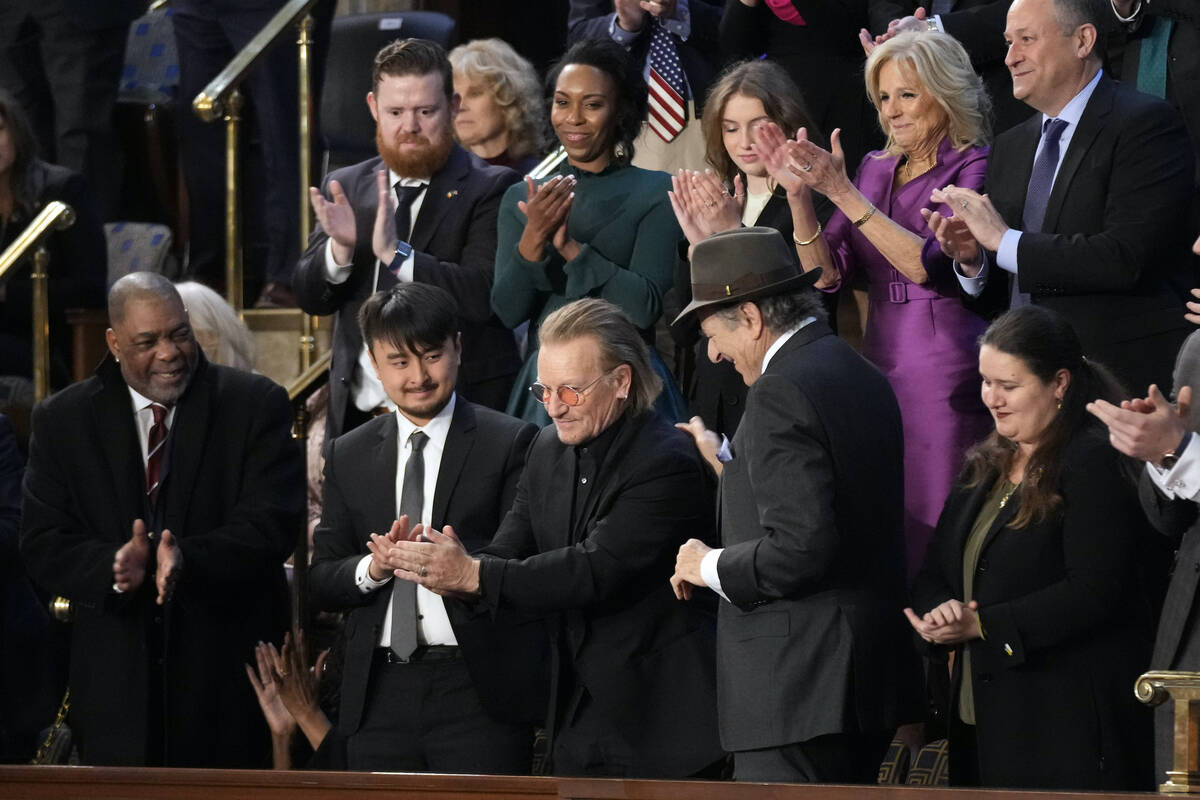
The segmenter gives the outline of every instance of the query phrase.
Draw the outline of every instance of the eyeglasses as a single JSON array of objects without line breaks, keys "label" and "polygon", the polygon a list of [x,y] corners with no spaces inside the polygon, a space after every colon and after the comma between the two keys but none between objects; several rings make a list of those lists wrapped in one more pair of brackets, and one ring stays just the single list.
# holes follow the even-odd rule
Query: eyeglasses
[{"label": "eyeglasses", "polygon": [[[564,385],[557,388],[554,392],[562,403],[572,407],[580,405],[584,399],[583,395],[613,370],[609,369],[584,387],[578,388]],[[552,392],[550,388],[539,382],[530,385],[529,390],[534,399],[544,404],[548,404]]]}]

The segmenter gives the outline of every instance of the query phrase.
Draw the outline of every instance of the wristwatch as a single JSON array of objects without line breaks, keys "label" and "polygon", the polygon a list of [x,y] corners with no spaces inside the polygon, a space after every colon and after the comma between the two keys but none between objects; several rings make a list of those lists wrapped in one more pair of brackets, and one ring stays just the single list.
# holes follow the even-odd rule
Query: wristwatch
[{"label": "wristwatch", "polygon": [[413,247],[407,242],[402,240],[398,240],[394,252],[396,257],[402,260],[407,258],[413,253]]},{"label": "wristwatch", "polygon": [[1191,432],[1187,432],[1184,436],[1178,446],[1173,450],[1164,453],[1159,462],[1158,466],[1164,471],[1172,469],[1178,462],[1180,456],[1183,452],[1189,442],[1191,436]]}]

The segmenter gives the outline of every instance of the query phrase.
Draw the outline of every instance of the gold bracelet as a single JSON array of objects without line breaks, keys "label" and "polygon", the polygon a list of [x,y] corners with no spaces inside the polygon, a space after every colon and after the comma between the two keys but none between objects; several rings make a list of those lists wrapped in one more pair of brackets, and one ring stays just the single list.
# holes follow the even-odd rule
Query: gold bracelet
[{"label": "gold bracelet", "polygon": [[793,231],[793,240],[796,245],[801,247],[811,245],[822,233],[823,227],[818,220],[818,229],[809,239],[802,241],[797,238]]},{"label": "gold bracelet", "polygon": [[876,207],[872,204],[870,204],[868,210],[858,219],[853,222],[855,227],[862,227],[873,215],[876,211]]}]

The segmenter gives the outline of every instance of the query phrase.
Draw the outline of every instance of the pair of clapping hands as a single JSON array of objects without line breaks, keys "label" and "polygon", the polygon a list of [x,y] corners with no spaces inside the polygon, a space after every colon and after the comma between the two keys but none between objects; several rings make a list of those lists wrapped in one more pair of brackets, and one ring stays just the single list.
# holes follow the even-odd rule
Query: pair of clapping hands
[{"label": "pair of clapping hands", "polygon": [[294,643],[290,634],[286,634],[281,650],[273,644],[259,642],[255,650],[257,670],[249,664],[244,666],[273,737],[289,740],[298,725],[315,751],[331,728],[331,724],[320,708],[317,699],[317,692],[329,650],[321,651],[311,671],[307,666],[303,632],[298,632]]},{"label": "pair of clapping hands", "polygon": [[[757,124],[751,150],[762,162],[769,176],[793,198],[811,189],[828,196],[849,183],[845,170],[845,159],[840,143],[840,130],[834,130],[829,152],[808,140],[806,128],[798,129],[795,139],[788,139],[776,123],[770,121]],[[713,170],[699,171],[681,170],[672,179],[672,190],[668,192],[674,212],[688,241],[693,245],[713,234],[741,226],[745,203],[745,185],[740,174],[734,177],[732,196]]]},{"label": "pair of clapping hands", "polygon": [[368,569],[372,579],[380,581],[392,576],[414,582],[442,595],[459,595],[473,593],[477,586],[477,563],[465,549],[450,525],[446,525],[442,531],[420,524],[411,527],[408,515],[401,515],[386,534],[372,533],[367,543],[371,556]]},{"label": "pair of clapping hands", "polygon": [[[115,553],[113,565],[114,590],[122,594],[138,589],[144,582],[149,562],[151,541],[154,537],[142,519],[137,519],[132,523],[131,538]],[[155,575],[157,594],[156,603],[161,606],[171,599],[183,567],[183,554],[170,530],[164,529],[159,537],[155,555],[156,570]]]}]

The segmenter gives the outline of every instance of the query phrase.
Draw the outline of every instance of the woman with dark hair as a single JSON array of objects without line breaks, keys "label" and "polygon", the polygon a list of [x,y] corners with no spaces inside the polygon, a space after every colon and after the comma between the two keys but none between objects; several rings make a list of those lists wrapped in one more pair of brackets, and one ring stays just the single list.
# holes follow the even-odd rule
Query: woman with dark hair
[{"label": "woman with dark hair", "polygon": [[931,645],[954,649],[949,718],[951,784],[1044,789],[1150,790],[1152,751],[1151,717],[1136,701],[1131,687],[1149,663],[1162,576],[1151,570],[1145,544],[1152,539],[1127,468],[1108,442],[1106,429],[1084,409],[1096,397],[1119,404],[1123,391],[1105,368],[1084,358],[1077,334],[1061,316],[1036,306],[1024,306],[1002,315],[982,336],[979,360],[983,400],[995,422],[994,432],[968,452],[966,464],[947,501],[912,593],[914,608],[904,609],[914,630]]},{"label": "woman with dark hair", "polygon": [[[690,245],[715,233],[745,225],[775,228],[790,243],[797,241],[793,235],[797,221],[805,227],[812,218],[826,223],[834,208],[822,195],[815,195],[786,168],[786,158],[769,163],[755,147],[768,127],[781,137],[793,137],[803,128],[809,137],[822,138],[805,106],[801,92],[783,68],[771,61],[755,60],[732,65],[710,88],[702,121],[709,172],[682,171],[672,179],[671,206]],[[674,340],[683,347],[694,348],[694,365],[686,391],[692,413],[700,416],[708,428],[732,437],[741,418],[747,387],[730,362],[711,363],[694,317],[670,328]],[[668,304],[676,313],[691,301],[690,263],[684,258],[677,264],[674,288]],[[795,246],[798,257],[805,258],[812,249]],[[833,304],[825,305],[831,320],[835,317]]]},{"label": "woman with dark hair", "polygon": [[[548,75],[551,126],[566,152],[566,163],[541,184],[528,177],[505,192],[499,213],[497,254],[491,304],[499,319],[512,328],[531,322],[525,363],[516,380],[507,409],[510,414],[542,425],[550,423],[543,406],[531,397],[528,387],[536,381],[537,327],[546,316],[567,303],[585,297],[600,297],[622,308],[651,344],[654,325],[662,312],[662,296],[670,286],[680,231],[668,203],[669,176],[631,166],[634,139],[640,132],[647,104],[645,83],[625,50],[610,40],[588,40],[572,46]],[[679,392],[657,352],[651,347],[652,362],[666,384],[656,406],[673,421],[684,419],[686,412]]]},{"label": "woman with dark hair", "polygon": [[[70,339],[64,314],[67,308],[98,308],[103,307],[107,265],[104,233],[82,175],[37,159],[31,123],[11,94],[0,89],[0,252],[9,246],[49,201],[63,201],[76,212],[73,226],[50,234],[46,242],[50,254],[49,275],[50,335],[53,383],[64,386],[69,380]],[[30,269],[32,250],[23,264],[2,283],[4,291],[0,298],[0,374],[28,376],[32,374],[32,330]]]}]

